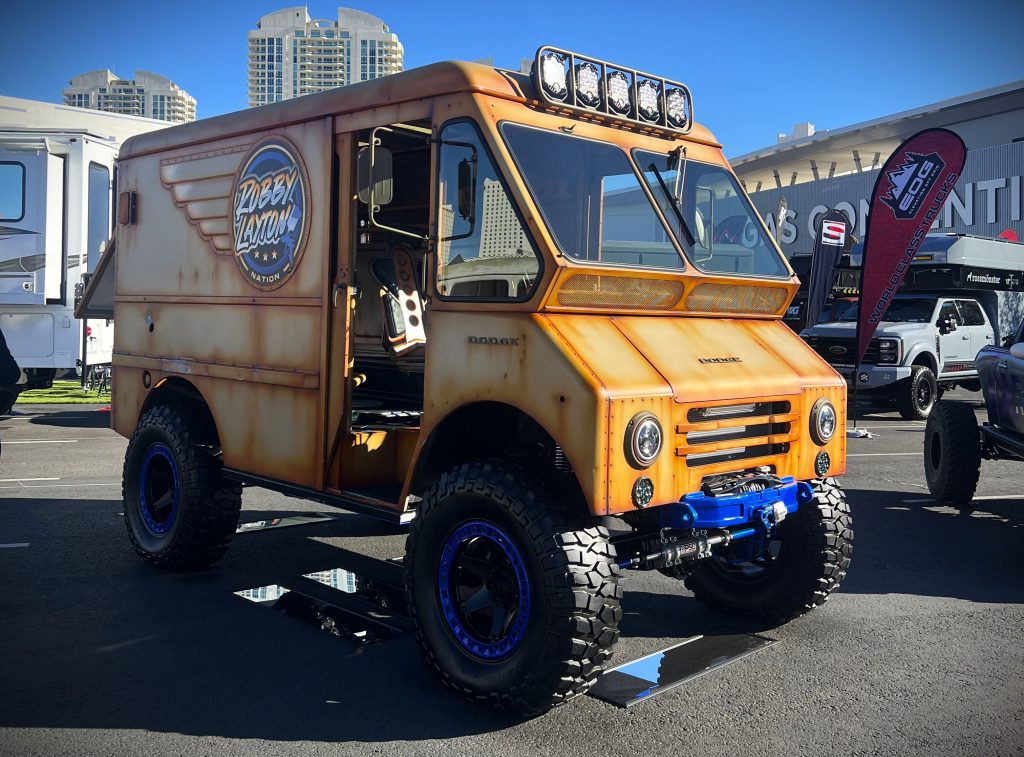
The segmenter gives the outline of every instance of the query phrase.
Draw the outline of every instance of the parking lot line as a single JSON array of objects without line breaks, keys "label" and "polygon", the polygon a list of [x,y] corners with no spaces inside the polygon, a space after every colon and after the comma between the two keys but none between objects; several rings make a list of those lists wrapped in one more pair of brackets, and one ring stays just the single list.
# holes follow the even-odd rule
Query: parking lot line
[{"label": "parking lot line", "polygon": [[4,442],[7,444],[51,444],[74,443],[80,441],[77,439],[62,439],[58,440],[17,440]]},{"label": "parking lot line", "polygon": [[59,484],[20,484],[16,486],[0,486],[0,489],[16,489],[39,488],[71,488],[90,487],[113,486],[120,486],[122,482],[118,481],[115,482],[85,483]]},{"label": "parking lot line", "polygon": [[922,452],[902,452],[890,453],[847,453],[847,457],[883,456],[889,457],[894,456],[918,456],[922,455]]},{"label": "parking lot line", "polygon": [[45,481],[56,481],[61,480],[58,478],[14,478],[10,479],[0,479],[0,483],[26,482]]},{"label": "parking lot line", "polygon": [[24,548],[29,546],[29,543],[9,543],[5,544],[0,544],[0,548]]},{"label": "parking lot line", "polygon": [[[971,501],[1015,500],[1024,499],[1024,494],[1014,494],[1012,495],[987,495],[974,497]],[[931,498],[921,498],[919,499],[912,499],[902,500],[902,503],[933,503],[936,501]]]}]

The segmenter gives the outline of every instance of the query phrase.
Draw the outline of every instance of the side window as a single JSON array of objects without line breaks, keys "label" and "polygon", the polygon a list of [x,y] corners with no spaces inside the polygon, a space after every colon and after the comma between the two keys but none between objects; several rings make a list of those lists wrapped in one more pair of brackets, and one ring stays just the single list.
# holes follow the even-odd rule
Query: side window
[{"label": "side window", "polygon": [[100,245],[110,237],[111,216],[110,207],[110,173],[107,167],[94,163],[90,163],[88,171],[88,217],[86,255],[86,260],[82,261],[84,265],[88,261],[88,270],[92,270],[98,262]]},{"label": "side window", "polygon": [[469,122],[455,122],[444,127],[440,136],[439,158],[437,288],[440,296],[446,298],[496,300],[523,300],[531,296],[540,268],[539,256],[523,225],[501,178],[475,125]]},{"label": "side window", "polygon": [[957,301],[964,320],[964,325],[969,326],[984,326],[986,322],[983,313],[979,304],[972,300]]},{"label": "side window", "polygon": [[957,325],[961,325],[962,320],[956,308],[955,302],[951,300],[943,303],[939,312],[937,319],[938,322],[941,322],[948,318],[952,319]]},{"label": "side window", "polygon": [[24,216],[25,168],[20,162],[0,162],[0,220],[11,221],[20,221]]}]

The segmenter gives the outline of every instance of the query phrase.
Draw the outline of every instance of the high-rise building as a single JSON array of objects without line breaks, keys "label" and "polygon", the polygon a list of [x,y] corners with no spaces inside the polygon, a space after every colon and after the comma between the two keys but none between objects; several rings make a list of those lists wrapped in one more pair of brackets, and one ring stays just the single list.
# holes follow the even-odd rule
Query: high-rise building
[{"label": "high-rise building", "polygon": [[392,74],[403,70],[404,49],[398,38],[381,19],[359,10],[339,8],[337,20],[311,19],[305,5],[283,9],[263,16],[248,34],[248,104],[253,107]]},{"label": "high-rise building", "polygon": [[179,123],[196,121],[196,99],[165,77],[150,72],[136,71],[134,80],[121,79],[110,70],[97,70],[73,77],[62,93],[66,105]]}]

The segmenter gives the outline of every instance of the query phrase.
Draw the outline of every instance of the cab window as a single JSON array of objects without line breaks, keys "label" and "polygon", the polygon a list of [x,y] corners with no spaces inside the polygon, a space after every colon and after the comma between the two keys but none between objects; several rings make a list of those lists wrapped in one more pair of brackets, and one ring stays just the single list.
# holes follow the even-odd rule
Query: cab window
[{"label": "cab window", "polygon": [[984,326],[986,322],[980,306],[977,302],[970,300],[965,301],[958,301],[959,308],[964,320],[962,325],[969,326]]},{"label": "cab window", "polygon": [[447,124],[440,133],[438,207],[438,245],[436,283],[439,296],[446,299],[489,300],[526,300],[533,292],[540,273],[540,258],[475,125],[467,120]]}]

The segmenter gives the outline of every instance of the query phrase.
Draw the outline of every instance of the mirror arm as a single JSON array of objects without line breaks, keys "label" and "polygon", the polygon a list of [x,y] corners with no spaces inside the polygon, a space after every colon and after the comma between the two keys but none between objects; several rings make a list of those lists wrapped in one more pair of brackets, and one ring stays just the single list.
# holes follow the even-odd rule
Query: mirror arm
[{"label": "mirror arm", "polygon": [[382,142],[378,136],[378,132],[392,132],[393,129],[386,127],[375,127],[371,133],[369,144],[370,153],[369,182],[369,200],[367,204],[368,222],[370,226],[420,240],[429,240],[431,236],[416,233],[382,224],[376,218],[376,213],[381,209],[376,203],[375,190],[376,168],[376,147]]}]

